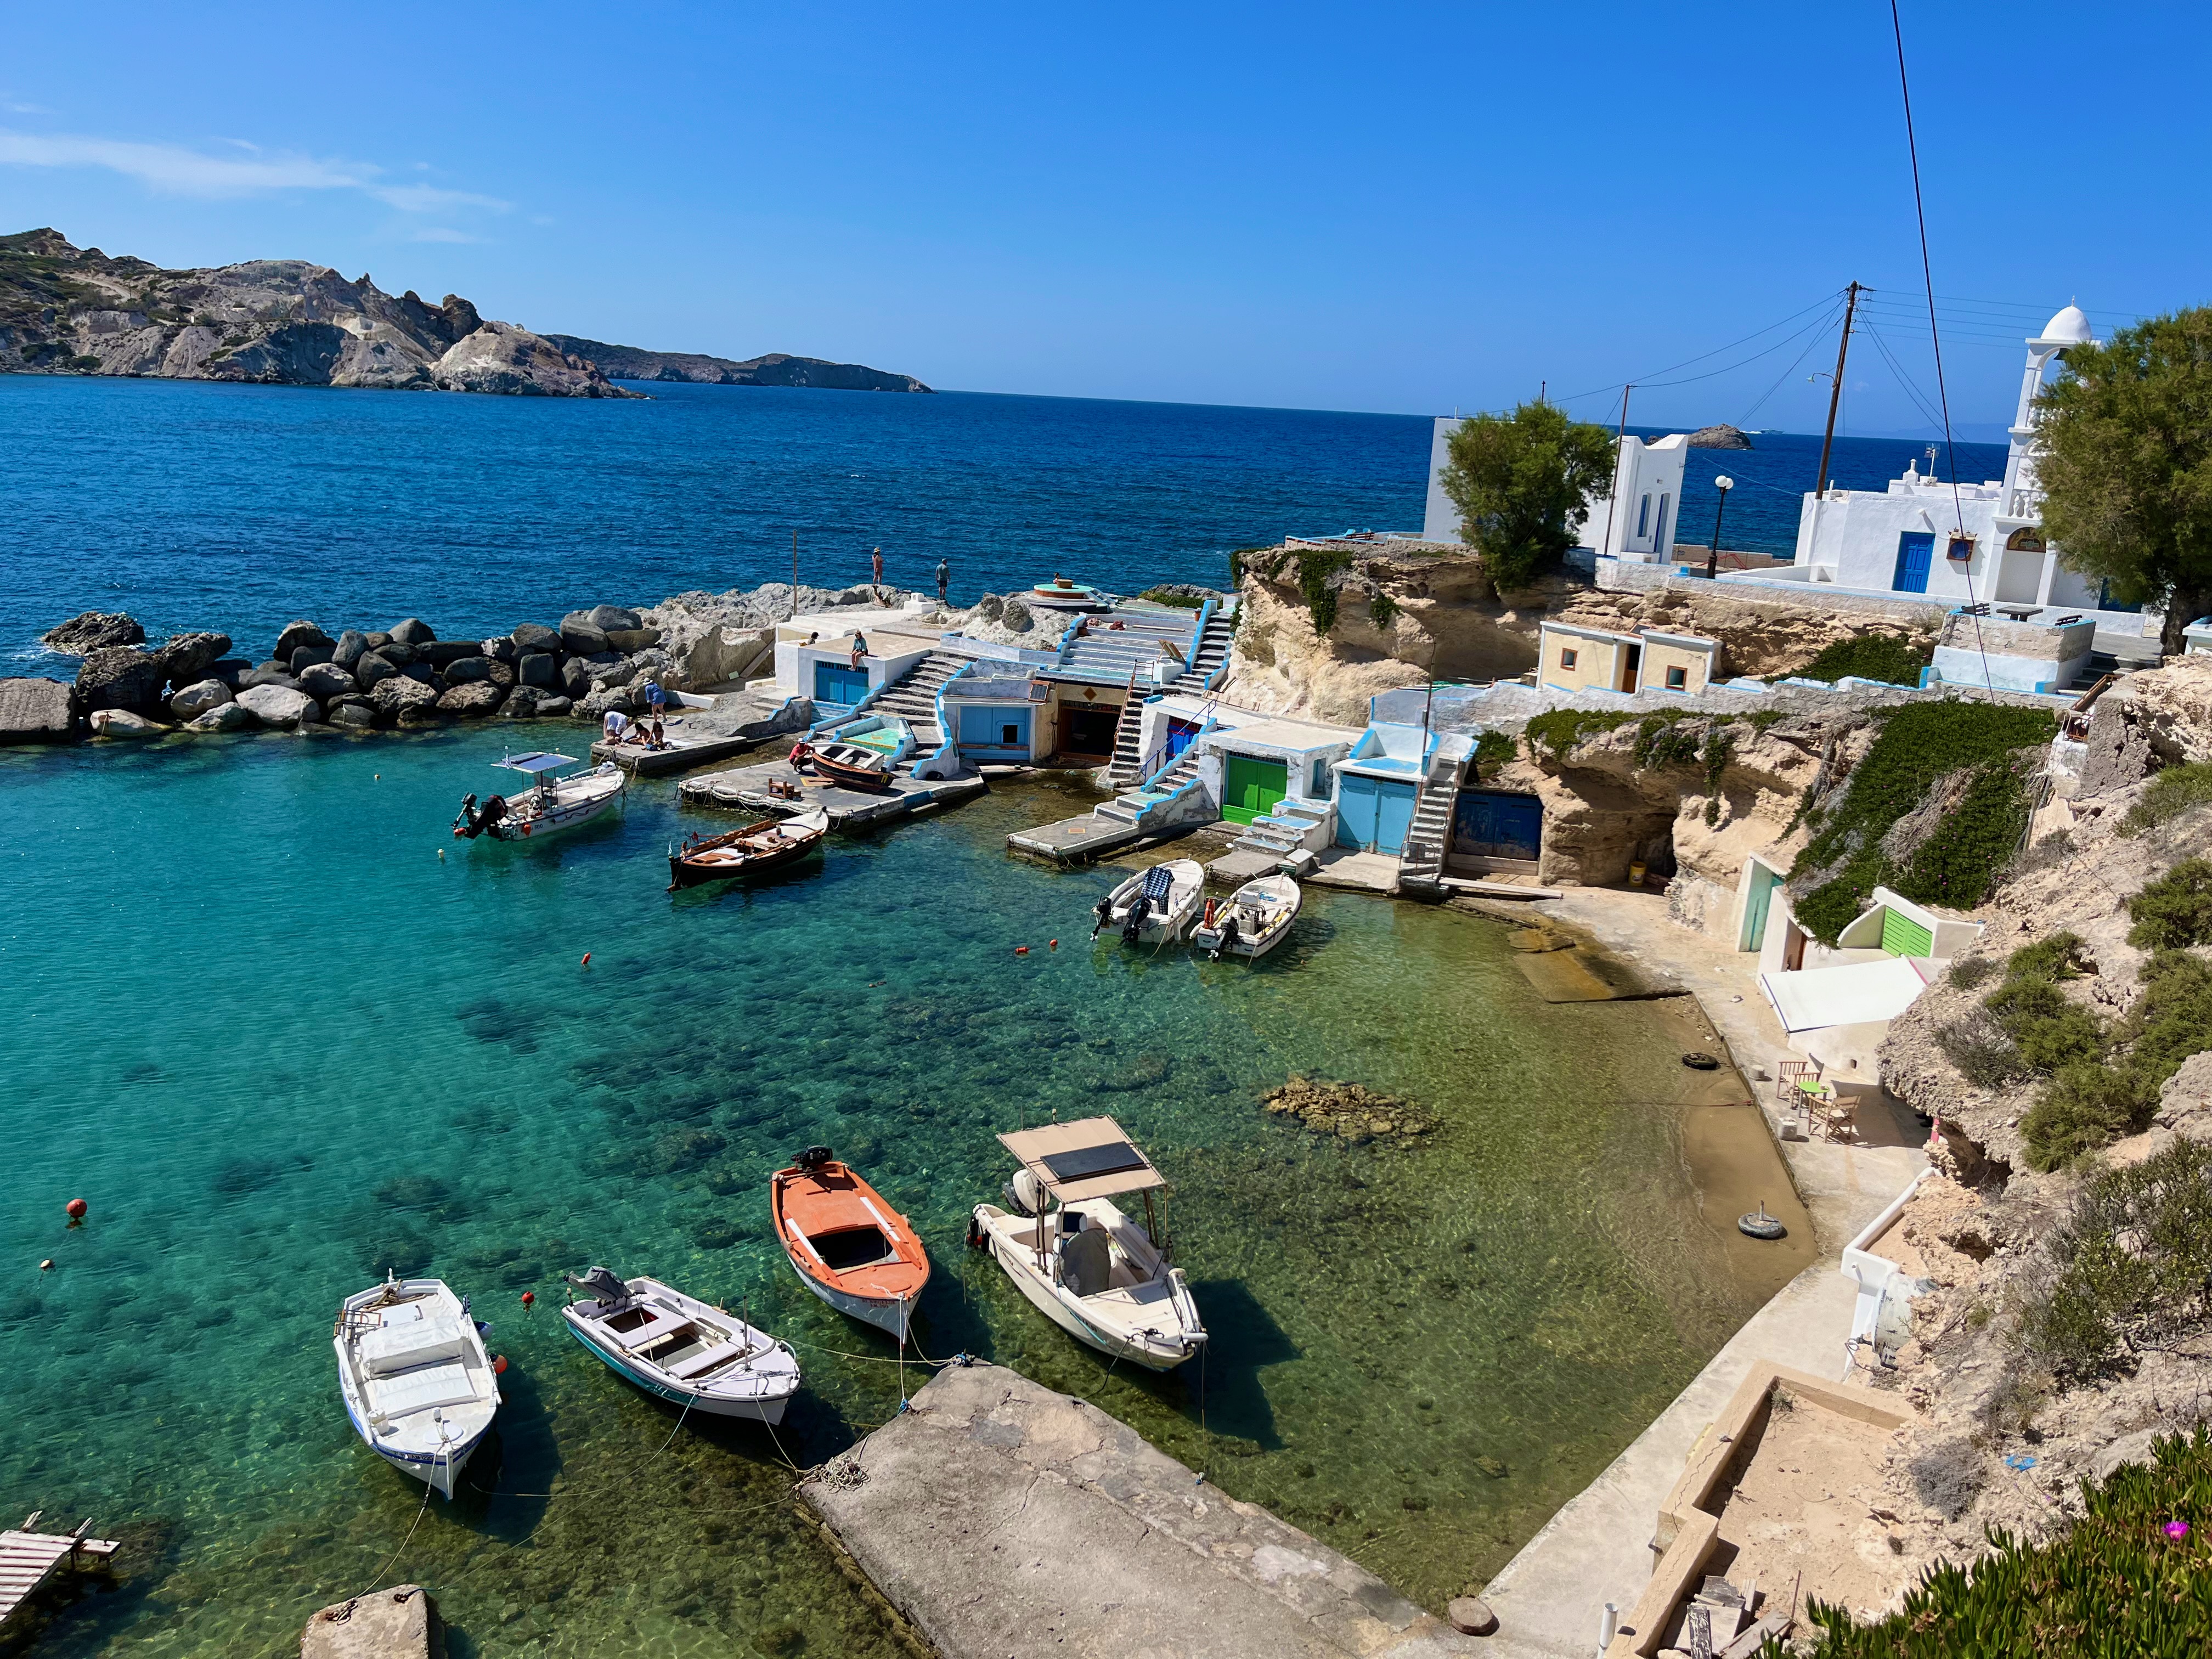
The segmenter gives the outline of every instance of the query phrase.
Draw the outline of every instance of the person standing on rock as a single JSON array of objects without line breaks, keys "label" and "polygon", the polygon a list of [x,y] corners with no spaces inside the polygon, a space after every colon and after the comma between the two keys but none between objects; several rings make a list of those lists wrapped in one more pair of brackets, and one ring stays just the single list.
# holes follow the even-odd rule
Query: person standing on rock
[{"label": "person standing on rock", "polygon": [[884,582],[884,565],[881,550],[879,546],[873,550],[872,556],[872,585],[880,589]]},{"label": "person standing on rock", "polygon": [[934,573],[940,606],[948,604],[948,591],[950,574],[949,559],[941,556]]}]

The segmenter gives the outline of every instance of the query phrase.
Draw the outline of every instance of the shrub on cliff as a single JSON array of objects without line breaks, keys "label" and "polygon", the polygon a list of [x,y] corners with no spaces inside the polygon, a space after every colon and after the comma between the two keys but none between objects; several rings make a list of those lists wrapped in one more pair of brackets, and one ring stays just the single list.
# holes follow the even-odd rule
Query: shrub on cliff
[{"label": "shrub on cliff", "polygon": [[1588,514],[1587,501],[1611,495],[1615,440],[1599,425],[1572,422],[1554,404],[1523,403],[1509,416],[1485,414],[1466,419],[1447,439],[1447,464],[1438,471],[1439,486],[1459,511],[1463,538],[1480,553],[1492,583],[1501,592],[1525,589],[1573,546]]},{"label": "shrub on cliff", "polygon": [[1850,676],[1901,686],[1918,686],[1922,671],[1933,660],[1934,636],[1906,638],[1874,633],[1835,641],[1825,647],[1810,663],[1787,674],[1770,677],[1770,684],[1784,678],[1799,678],[1832,683]]},{"label": "shrub on cliff", "polygon": [[[1807,1616],[1818,1632],[1814,1659],[2042,1659],[2063,1653],[2088,1659],[2199,1655],[2212,1648],[2212,1433],[2200,1425],[2192,1436],[2160,1441],[2150,1465],[2130,1465],[2081,1488],[2082,1513],[2052,1535],[2033,1544],[1995,1528],[1986,1534],[1994,1552],[1966,1567],[1942,1562],[1924,1575],[1897,1613],[1862,1626],[1845,1607],[1811,1600]],[[1789,1649],[1771,1638],[1761,1650],[1762,1659],[1785,1659]]]},{"label": "shrub on cliff", "polygon": [[2132,837],[2169,822],[2193,806],[2212,802],[2212,764],[2191,764],[2169,768],[2158,773],[2118,826],[2120,836]]},{"label": "shrub on cliff", "polygon": [[2130,943],[2156,950],[2179,948],[2212,942],[2212,862],[2193,857],[2182,862],[2128,899],[2128,910],[2135,923],[2128,936]]},{"label": "shrub on cliff", "polygon": [[[1980,903],[2011,857],[2027,820],[2026,793],[2018,750],[2049,743],[2057,722],[2047,711],[1948,700],[1906,705],[1886,714],[1875,744],[1854,771],[1842,799],[1827,808],[1791,873],[1792,884],[1816,881],[1793,908],[1798,922],[1832,948],[1841,929],[1866,908],[1875,884],[1887,884],[1907,898],[1967,908]],[[1948,814],[1934,833],[1900,863],[1883,851],[1883,841],[1898,821],[1919,806],[1939,781],[1965,770],[1973,774],[1962,809]]]}]

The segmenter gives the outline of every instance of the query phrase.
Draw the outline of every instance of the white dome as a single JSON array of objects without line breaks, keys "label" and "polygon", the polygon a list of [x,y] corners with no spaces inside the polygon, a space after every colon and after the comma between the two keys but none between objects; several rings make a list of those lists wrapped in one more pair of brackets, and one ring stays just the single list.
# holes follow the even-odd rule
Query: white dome
[{"label": "white dome", "polygon": [[2076,305],[2070,304],[2051,318],[2039,337],[2040,342],[2070,345],[2088,343],[2093,337],[2089,320]]}]

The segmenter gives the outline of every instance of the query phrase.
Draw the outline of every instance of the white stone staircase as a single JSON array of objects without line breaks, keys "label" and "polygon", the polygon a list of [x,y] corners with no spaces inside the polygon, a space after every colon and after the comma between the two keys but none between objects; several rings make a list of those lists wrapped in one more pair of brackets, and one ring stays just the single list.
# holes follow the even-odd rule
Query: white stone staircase
[{"label": "white stone staircase", "polygon": [[1424,781],[1402,849],[1399,879],[1401,890],[1411,887],[1440,890],[1443,860],[1449,836],[1451,818],[1468,757],[1451,760],[1439,759]]},{"label": "white stone staircase", "polygon": [[855,714],[891,715],[906,721],[915,734],[915,756],[918,758],[932,754],[944,744],[946,735],[938,718],[936,699],[940,688],[968,666],[968,659],[945,651],[933,651],[903,675],[860,705]]},{"label": "white stone staircase", "polygon": [[1271,812],[1253,820],[1232,845],[1231,852],[1247,852],[1279,860],[1286,866],[1304,867],[1328,845],[1334,825],[1334,811],[1328,804],[1287,799],[1277,804]]},{"label": "white stone staircase", "polygon": [[1192,657],[1191,665],[1166,689],[1178,693],[1199,693],[1209,689],[1231,653],[1237,600],[1233,597],[1224,601],[1208,615]]},{"label": "white stone staircase", "polygon": [[[1195,747],[1185,750],[1170,766],[1140,788],[1127,790],[1094,809],[1095,817],[1151,829],[1189,820],[1192,814],[1202,809],[1208,822],[1218,814],[1204,788],[1194,790],[1181,802],[1176,799],[1195,778],[1200,757]],[[1206,796],[1202,803],[1194,797]]]}]

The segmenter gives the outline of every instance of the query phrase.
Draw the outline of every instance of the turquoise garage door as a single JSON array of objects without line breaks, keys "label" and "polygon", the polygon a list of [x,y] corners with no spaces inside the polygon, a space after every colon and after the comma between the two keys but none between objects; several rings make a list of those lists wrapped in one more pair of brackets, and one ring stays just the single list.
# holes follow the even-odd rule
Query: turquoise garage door
[{"label": "turquoise garage door", "polygon": [[1340,775],[1336,845],[1400,855],[1412,821],[1418,791],[1415,785],[1346,772]]}]

